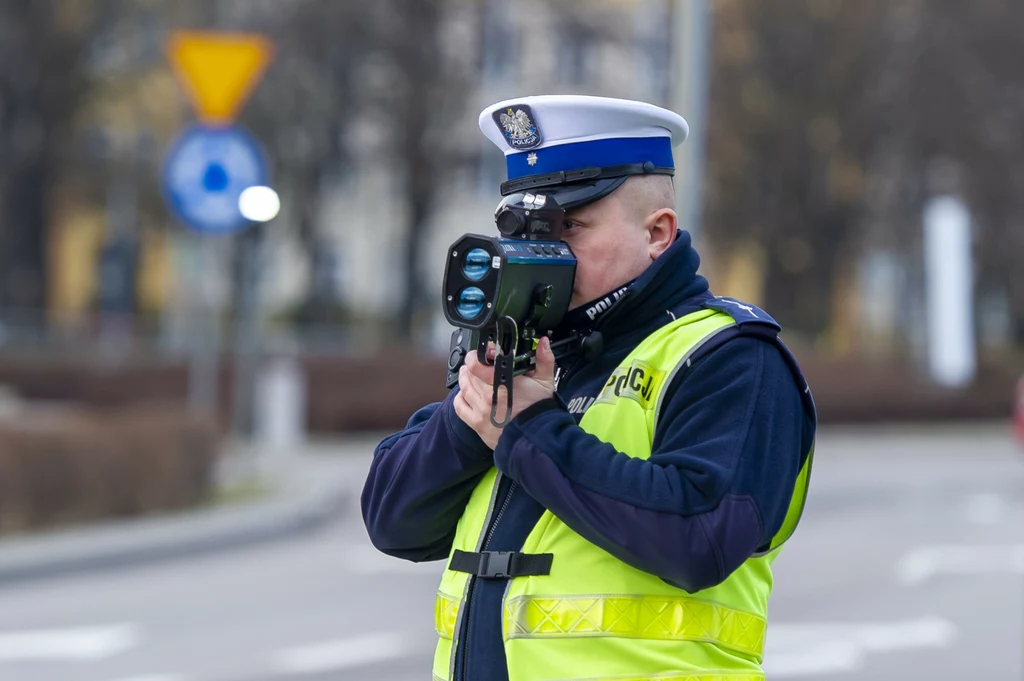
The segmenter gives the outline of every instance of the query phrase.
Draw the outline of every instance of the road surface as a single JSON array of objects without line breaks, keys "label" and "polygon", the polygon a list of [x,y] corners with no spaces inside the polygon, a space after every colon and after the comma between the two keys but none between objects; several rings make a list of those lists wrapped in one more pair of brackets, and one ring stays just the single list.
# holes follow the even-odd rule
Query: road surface
[{"label": "road surface", "polygon": [[[1024,458],[1006,430],[988,427],[941,430],[826,430],[820,439],[809,504],[800,528],[775,564],[776,580],[765,666],[769,679],[791,678],[894,681],[977,678],[993,681],[1020,681],[1024,673]],[[367,543],[356,506],[331,526],[287,540],[136,567],[0,585],[0,681],[335,681],[428,679],[433,643],[433,597],[441,565],[409,565],[377,554]],[[351,458],[353,489],[357,493],[368,459]]]}]

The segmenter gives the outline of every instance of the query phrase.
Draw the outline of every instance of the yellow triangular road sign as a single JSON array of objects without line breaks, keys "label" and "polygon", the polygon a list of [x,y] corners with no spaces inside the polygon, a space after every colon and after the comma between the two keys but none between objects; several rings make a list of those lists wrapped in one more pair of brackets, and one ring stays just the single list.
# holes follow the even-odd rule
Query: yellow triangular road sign
[{"label": "yellow triangular road sign", "polygon": [[231,123],[266,69],[273,52],[271,43],[263,36],[240,33],[195,32],[177,32],[171,35],[168,52],[176,74],[193,103],[200,119],[206,124],[223,125]]}]

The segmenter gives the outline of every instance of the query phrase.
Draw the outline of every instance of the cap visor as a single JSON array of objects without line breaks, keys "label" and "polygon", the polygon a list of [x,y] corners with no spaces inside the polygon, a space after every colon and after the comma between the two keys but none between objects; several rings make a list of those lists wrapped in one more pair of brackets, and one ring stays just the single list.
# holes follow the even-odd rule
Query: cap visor
[{"label": "cap visor", "polygon": [[563,210],[567,211],[587,205],[607,196],[624,183],[629,177],[604,178],[587,182],[534,188],[531,192],[537,194],[541,194],[552,197]]}]

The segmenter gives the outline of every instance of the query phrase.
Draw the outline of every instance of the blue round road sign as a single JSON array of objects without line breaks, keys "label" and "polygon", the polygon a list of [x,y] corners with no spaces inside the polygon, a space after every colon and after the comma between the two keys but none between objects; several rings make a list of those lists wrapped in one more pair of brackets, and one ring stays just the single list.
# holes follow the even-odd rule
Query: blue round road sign
[{"label": "blue round road sign", "polygon": [[175,143],[167,157],[164,170],[164,191],[166,199],[172,210],[181,221],[193,228],[204,233],[227,234],[238,230],[249,224],[238,208],[239,195],[247,188],[268,183],[267,165],[260,145],[252,136],[239,127],[214,128],[194,127],[185,131]]}]

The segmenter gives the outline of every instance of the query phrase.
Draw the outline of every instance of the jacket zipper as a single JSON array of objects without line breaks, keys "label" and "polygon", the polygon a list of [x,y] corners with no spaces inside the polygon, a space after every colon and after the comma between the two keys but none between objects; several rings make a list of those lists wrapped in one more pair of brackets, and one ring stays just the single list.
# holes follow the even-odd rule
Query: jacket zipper
[{"label": "jacket zipper", "polygon": [[[493,516],[481,547],[481,552],[486,551],[498,524],[509,504],[512,494],[516,488],[517,482],[512,480],[499,508],[498,512]],[[468,635],[470,622],[471,605],[478,576],[471,575],[465,603],[465,611],[463,617],[465,624],[465,631]],[[466,681],[466,671],[468,664],[468,650],[464,648],[461,657],[461,664],[458,677],[461,681]]]},{"label": "jacket zipper", "polygon": [[512,480],[503,500],[498,512],[493,519],[481,550],[487,550],[487,549],[497,527],[510,501],[512,494],[516,488],[517,482]]}]

